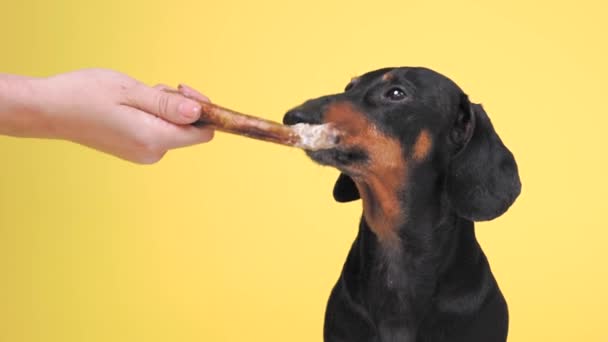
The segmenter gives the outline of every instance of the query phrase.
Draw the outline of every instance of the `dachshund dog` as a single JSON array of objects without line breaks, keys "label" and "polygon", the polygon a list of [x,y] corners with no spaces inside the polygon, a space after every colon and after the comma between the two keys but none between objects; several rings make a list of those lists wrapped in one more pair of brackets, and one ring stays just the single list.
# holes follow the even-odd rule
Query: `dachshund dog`
[{"label": "dachshund dog", "polygon": [[427,68],[404,67],[380,69],[353,79],[342,93],[310,100],[286,113],[283,120],[285,124],[307,123],[312,124],[330,123],[342,132],[337,148],[307,152],[310,158],[323,165],[333,166],[341,172],[332,192],[338,203],[362,199],[363,212],[358,233],[327,304],[323,339],[328,342],[444,342],[495,342],[507,340],[508,312],[506,303],[475,235],[474,222],[494,219],[504,213],[516,199],[521,189],[517,166],[512,154],[503,144],[481,105],[471,103],[465,93],[450,79]]}]

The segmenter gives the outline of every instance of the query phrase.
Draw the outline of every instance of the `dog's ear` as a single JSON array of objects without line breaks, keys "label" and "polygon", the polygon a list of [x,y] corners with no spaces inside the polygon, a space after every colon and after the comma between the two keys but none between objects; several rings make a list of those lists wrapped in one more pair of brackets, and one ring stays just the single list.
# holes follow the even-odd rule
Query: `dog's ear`
[{"label": "dog's ear", "polygon": [[447,193],[453,208],[461,216],[469,220],[478,221],[490,220],[499,216],[505,212],[515,200],[521,191],[521,186],[516,163],[512,154],[504,145],[495,131],[489,117],[480,104],[471,104],[465,94],[462,99],[461,112],[452,130],[451,139],[460,148],[452,159],[447,177]]},{"label": "dog's ear", "polygon": [[338,177],[333,190],[333,195],[335,200],[342,203],[357,200],[361,197],[360,196],[358,190],[352,178],[342,173]]}]

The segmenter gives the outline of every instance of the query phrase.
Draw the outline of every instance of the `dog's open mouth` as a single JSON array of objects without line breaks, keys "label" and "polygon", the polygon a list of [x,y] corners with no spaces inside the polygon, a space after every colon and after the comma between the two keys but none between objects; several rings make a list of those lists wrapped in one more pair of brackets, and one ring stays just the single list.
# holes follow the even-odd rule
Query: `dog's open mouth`
[{"label": "dog's open mouth", "polygon": [[294,132],[294,134],[298,136],[299,140],[295,146],[302,148],[308,151],[314,151],[335,148],[340,142],[342,133],[330,124],[315,124],[300,123],[289,126]]},{"label": "dog's open mouth", "polygon": [[[343,129],[332,122],[317,124],[299,123],[289,126],[297,130],[301,140],[301,144],[305,145],[316,146],[316,148],[310,148],[299,146],[305,149],[308,156],[314,161],[322,165],[331,166],[335,167],[344,172],[356,165],[359,166],[368,162],[370,158],[368,152],[363,148],[352,143],[353,140],[358,140],[348,129]],[[299,128],[301,125],[302,128],[301,133]]]},{"label": "dog's open mouth", "polygon": [[350,148],[338,146],[338,147],[329,149],[314,151],[308,151],[306,152],[309,157],[316,162],[322,165],[333,166],[343,171],[351,166],[366,163],[369,159],[367,152],[362,149],[354,147]]}]

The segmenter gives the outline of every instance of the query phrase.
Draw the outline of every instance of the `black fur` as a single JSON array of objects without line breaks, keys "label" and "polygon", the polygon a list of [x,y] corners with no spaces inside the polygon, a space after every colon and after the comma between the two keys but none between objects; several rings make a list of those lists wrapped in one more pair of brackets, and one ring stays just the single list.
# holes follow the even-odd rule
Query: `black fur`
[{"label": "black fur", "polygon": [[[467,97],[457,85],[444,76],[425,68],[387,68],[365,74],[349,84],[345,92],[308,101],[285,115],[284,123],[323,123],[325,111],[333,102],[349,102],[387,136],[398,140],[403,149],[404,160],[412,160],[409,153],[418,135],[423,129],[430,133],[433,142],[431,150],[422,162],[407,162],[407,179],[403,179],[404,189],[397,193],[400,207],[408,219],[396,228],[399,244],[397,248],[383,245],[363,216],[359,226],[359,231],[346,260],[342,273],[328,300],[324,331],[325,341],[424,342],[497,342],[506,340],[508,327],[507,305],[492,274],[489,264],[476,239],[473,221],[492,219],[504,213],[518,196],[521,187],[515,160],[496,133],[486,113],[480,105],[470,103]],[[356,148],[360,158],[354,159],[353,149],[336,149],[308,153],[317,162],[335,167],[342,171],[333,189],[336,201],[343,202],[359,199],[359,194],[351,175],[352,165],[365,162],[365,150]],[[404,93],[406,97],[389,97],[395,88]],[[388,71],[392,77],[383,77]]]}]

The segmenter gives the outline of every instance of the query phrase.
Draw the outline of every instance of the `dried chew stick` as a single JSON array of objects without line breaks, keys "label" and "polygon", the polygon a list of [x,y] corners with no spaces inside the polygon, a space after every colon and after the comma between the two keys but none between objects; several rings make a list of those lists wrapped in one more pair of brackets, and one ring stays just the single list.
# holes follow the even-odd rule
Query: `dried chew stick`
[{"label": "dried chew stick", "polygon": [[272,121],[244,114],[213,104],[199,101],[191,97],[190,98],[199,102],[201,106],[201,114],[200,118],[194,125],[208,125],[217,130],[257,139],[300,148],[313,151],[335,147],[339,141],[339,132],[329,124],[314,125],[302,123],[289,126]]}]

